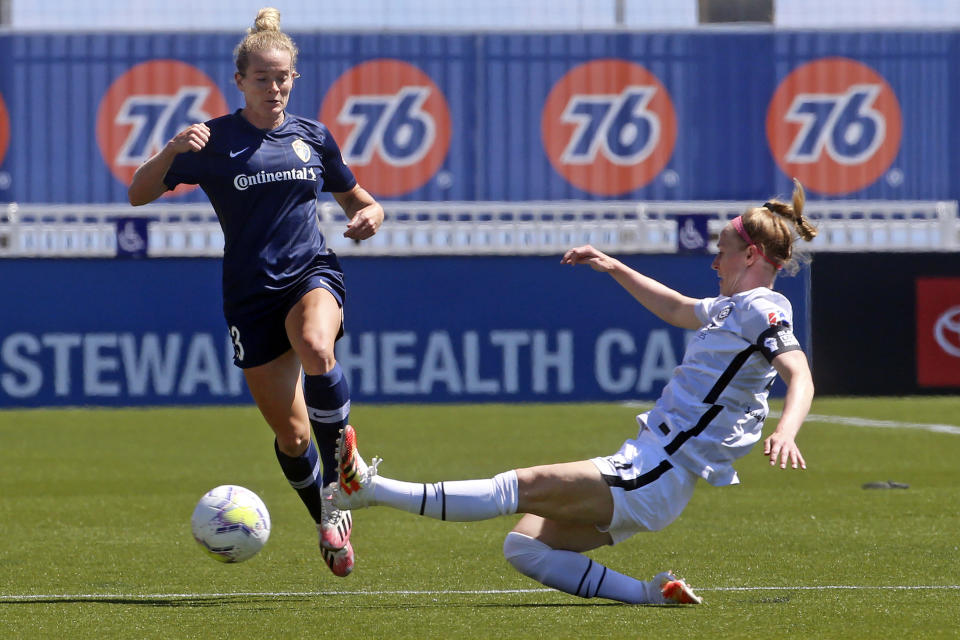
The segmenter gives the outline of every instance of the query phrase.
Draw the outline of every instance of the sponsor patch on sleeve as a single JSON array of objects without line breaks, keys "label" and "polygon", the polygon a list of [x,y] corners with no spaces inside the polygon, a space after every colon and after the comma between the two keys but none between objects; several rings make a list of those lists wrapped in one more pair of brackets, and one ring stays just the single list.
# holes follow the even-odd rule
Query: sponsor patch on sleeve
[{"label": "sponsor patch on sleeve", "polygon": [[781,324],[787,326],[791,325],[787,319],[786,314],[782,311],[771,311],[767,313],[767,323],[771,326],[775,326]]}]

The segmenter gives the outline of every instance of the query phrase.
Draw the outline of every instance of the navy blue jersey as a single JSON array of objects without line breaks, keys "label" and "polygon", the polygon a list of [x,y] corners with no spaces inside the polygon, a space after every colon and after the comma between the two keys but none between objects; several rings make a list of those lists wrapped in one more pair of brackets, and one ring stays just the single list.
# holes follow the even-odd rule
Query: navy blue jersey
[{"label": "navy blue jersey", "polygon": [[219,219],[225,238],[223,269],[224,310],[229,313],[251,311],[270,305],[273,298],[294,286],[317,254],[326,251],[325,242],[317,224],[316,203],[318,191],[347,192],[356,185],[355,177],[343,161],[339,148],[327,128],[319,122],[287,114],[283,123],[273,130],[261,130],[243,118],[239,111],[206,122],[211,134],[207,145],[198,152],[180,153],[163,179],[170,190],[182,183],[199,184],[208,197]]}]

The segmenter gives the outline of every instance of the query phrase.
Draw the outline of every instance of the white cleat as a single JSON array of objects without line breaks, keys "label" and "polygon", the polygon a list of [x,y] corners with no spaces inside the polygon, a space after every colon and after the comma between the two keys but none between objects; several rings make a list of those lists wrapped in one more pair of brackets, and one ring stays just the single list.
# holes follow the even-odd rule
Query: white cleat
[{"label": "white cleat", "polygon": [[320,547],[332,551],[343,549],[349,542],[352,530],[352,517],[349,510],[339,509],[333,504],[332,500],[335,484],[331,484],[323,488],[323,500],[321,504],[322,514],[321,522],[317,526]]}]

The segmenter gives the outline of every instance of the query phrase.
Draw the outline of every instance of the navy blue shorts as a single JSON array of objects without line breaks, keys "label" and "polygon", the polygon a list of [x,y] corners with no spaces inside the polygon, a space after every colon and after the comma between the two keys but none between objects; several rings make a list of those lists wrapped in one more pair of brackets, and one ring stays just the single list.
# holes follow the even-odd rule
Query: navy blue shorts
[{"label": "navy blue shorts", "polygon": [[[310,266],[293,285],[276,295],[272,303],[252,312],[226,317],[229,332],[234,348],[234,364],[243,369],[265,364],[286,353],[292,346],[286,333],[285,319],[292,308],[307,292],[321,287],[333,294],[342,310],[345,298],[345,288],[342,270],[335,254],[318,254]],[[343,335],[343,322],[336,339]]]}]

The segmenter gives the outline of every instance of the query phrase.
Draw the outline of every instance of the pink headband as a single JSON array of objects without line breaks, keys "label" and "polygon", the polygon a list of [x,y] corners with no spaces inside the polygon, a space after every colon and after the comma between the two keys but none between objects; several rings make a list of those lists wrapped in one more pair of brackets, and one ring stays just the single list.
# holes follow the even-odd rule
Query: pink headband
[{"label": "pink headband", "polygon": [[754,243],[746,231],[743,224],[742,216],[736,216],[731,222],[733,226],[743,240],[750,246],[754,246],[760,255],[769,263],[779,270],[783,267],[766,256],[765,254],[759,246]]}]

